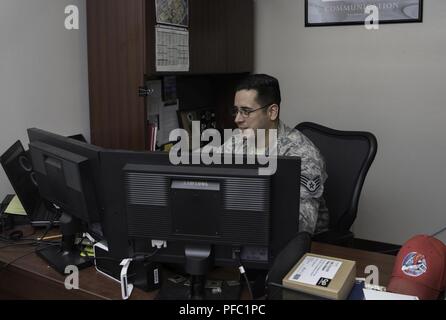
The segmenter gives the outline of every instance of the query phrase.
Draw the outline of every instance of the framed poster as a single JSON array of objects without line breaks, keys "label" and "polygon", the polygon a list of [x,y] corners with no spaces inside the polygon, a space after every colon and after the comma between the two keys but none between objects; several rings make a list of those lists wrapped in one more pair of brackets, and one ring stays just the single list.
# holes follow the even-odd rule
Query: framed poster
[{"label": "framed poster", "polygon": [[305,0],[305,23],[306,27],[321,26],[348,25],[365,24],[366,20],[369,15],[366,11],[367,6],[374,6],[378,9],[379,19],[379,23],[399,23],[422,22],[423,0]]}]

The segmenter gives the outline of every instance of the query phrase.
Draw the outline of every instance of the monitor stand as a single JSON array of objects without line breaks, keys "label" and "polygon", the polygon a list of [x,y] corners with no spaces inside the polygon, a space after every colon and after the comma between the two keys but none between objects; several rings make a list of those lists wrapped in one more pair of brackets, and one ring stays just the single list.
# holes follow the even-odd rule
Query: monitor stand
[{"label": "monitor stand", "polygon": [[75,244],[76,234],[81,231],[81,222],[80,220],[65,213],[62,213],[60,220],[60,228],[62,235],[62,239],[60,245],[50,246],[37,251],[37,255],[43,259],[53,268],[61,274],[65,275],[66,274],[65,270],[67,266],[76,266],[79,270],[90,266],[93,264],[93,260],[88,257],[82,257],[81,252]]},{"label": "monitor stand", "polygon": [[185,248],[185,257],[186,259],[184,271],[190,275],[190,286],[187,286],[183,283],[172,283],[166,278],[156,298],[159,300],[204,300],[208,299],[217,300],[223,299],[228,300],[238,300],[240,296],[240,286],[234,287],[222,286],[222,292],[218,295],[212,294],[210,289],[205,289],[206,275],[212,267],[212,249],[210,245],[198,245],[187,245]]},{"label": "monitor stand", "polygon": [[190,297],[191,300],[205,300],[205,283],[206,279],[205,275],[209,270],[211,266],[211,256],[212,250],[210,245],[189,245],[185,247],[185,255],[186,259],[185,268],[186,273],[191,274]]}]

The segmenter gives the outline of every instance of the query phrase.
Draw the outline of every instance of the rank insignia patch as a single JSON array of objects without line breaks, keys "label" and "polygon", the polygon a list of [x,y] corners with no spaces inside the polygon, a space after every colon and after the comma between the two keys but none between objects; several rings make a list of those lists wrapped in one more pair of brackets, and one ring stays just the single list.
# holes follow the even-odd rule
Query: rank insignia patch
[{"label": "rank insignia patch", "polygon": [[302,185],[311,193],[315,193],[320,189],[321,185],[321,179],[319,176],[314,178],[315,179],[311,179],[307,177],[302,175],[301,178],[301,185]]}]

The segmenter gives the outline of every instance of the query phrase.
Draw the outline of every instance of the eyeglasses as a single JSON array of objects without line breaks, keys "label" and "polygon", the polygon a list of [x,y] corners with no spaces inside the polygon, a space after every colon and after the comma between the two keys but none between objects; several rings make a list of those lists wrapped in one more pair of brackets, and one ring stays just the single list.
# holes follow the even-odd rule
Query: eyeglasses
[{"label": "eyeglasses", "polygon": [[234,118],[240,113],[242,116],[242,117],[247,118],[251,115],[250,114],[257,111],[268,107],[272,105],[273,104],[268,104],[264,106],[256,109],[251,109],[245,108],[243,107],[239,108],[235,106],[232,108],[232,112],[231,113]]}]

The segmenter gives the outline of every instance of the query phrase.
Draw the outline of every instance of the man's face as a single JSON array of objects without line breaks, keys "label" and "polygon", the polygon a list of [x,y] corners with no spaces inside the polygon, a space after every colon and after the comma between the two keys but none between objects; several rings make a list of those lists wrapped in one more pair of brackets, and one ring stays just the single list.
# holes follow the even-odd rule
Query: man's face
[{"label": "man's face", "polygon": [[[234,106],[240,110],[250,111],[258,109],[257,111],[249,113],[249,116],[244,116],[241,112],[237,113],[234,120],[237,125],[239,129],[243,130],[250,129],[256,130],[257,129],[269,129],[274,128],[274,124],[277,117],[277,113],[275,109],[269,106],[259,105],[256,100],[257,94],[257,90],[241,90],[236,93],[234,102]],[[259,109],[263,107],[266,108]]]}]

